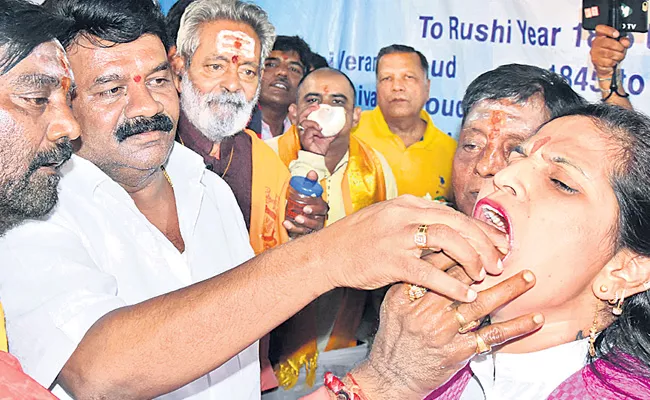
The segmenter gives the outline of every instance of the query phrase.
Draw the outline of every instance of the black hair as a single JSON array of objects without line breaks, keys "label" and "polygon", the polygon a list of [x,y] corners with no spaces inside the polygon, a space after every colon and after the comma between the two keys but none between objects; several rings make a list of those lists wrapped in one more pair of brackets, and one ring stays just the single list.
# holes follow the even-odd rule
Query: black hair
[{"label": "black hair", "polygon": [[380,50],[378,54],[375,69],[377,75],[378,73],[378,66],[380,61],[382,57],[389,54],[404,53],[410,53],[415,54],[419,57],[421,65],[425,75],[428,79],[429,68],[429,64],[427,59],[421,52],[410,46],[398,44],[394,44],[389,46],[384,47]]},{"label": "black hair", "polygon": [[196,0],[178,0],[169,10],[165,18],[166,27],[168,39],[170,43],[170,46],[176,46],[176,42],[181,21],[183,15],[186,9],[189,5]]},{"label": "black hair", "polygon": [[298,93],[300,88],[305,80],[307,79],[307,77],[316,71],[323,70],[327,70],[334,73],[338,74],[346,78],[352,90],[353,94],[353,104],[357,105],[356,104],[356,92],[354,84],[347,74],[346,74],[340,70],[328,67],[323,67],[325,68],[320,68],[309,72],[302,78],[298,85],[298,88],[297,93]]},{"label": "black hair", "polygon": [[554,118],[572,108],[585,105],[586,101],[574,91],[563,77],[553,72],[535,66],[518,64],[508,64],[484,73],[478,77],[468,86],[463,99],[463,124],[474,105],[484,100],[491,100],[510,99],[520,104],[525,102],[533,96],[538,94],[542,96],[550,118]]},{"label": "black hair", "polygon": [[317,53],[312,52],[310,53],[309,70],[313,70],[321,68],[329,67],[329,65],[327,61],[324,57]]},{"label": "black hair", "polygon": [[[610,179],[619,207],[616,243],[617,250],[628,249],[643,257],[650,257],[650,118],[641,113],[616,106],[603,104],[591,104],[565,112],[562,116],[581,116],[590,118],[600,130],[613,138],[619,149]],[[650,294],[647,290],[629,297],[625,301],[622,314],[596,338],[595,346],[597,351],[596,356],[640,378],[650,379]],[[636,396],[640,393],[625,393],[625,387],[608,381],[598,373],[592,363],[593,370],[609,388],[632,399],[647,399],[647,395]]]},{"label": "black hair", "polygon": [[0,0],[0,75],[4,75],[24,59],[39,45],[57,38],[70,27],[70,23],[58,17],[53,16],[38,6],[23,0]]},{"label": "black hair", "polygon": [[309,46],[303,39],[298,36],[288,36],[278,35],[275,41],[272,50],[275,51],[279,51],[288,52],[293,51],[298,54],[300,61],[303,65],[304,74],[308,73],[310,66],[310,59],[311,51]]},{"label": "black hair", "polygon": [[103,47],[97,39],[114,43],[131,43],[147,33],[159,37],[166,49],[168,49],[168,42],[163,15],[159,5],[151,0],[46,0],[43,6],[54,13],[72,20],[74,24],[64,35],[59,37],[63,45],[67,48],[81,37],[85,37],[95,45]]}]

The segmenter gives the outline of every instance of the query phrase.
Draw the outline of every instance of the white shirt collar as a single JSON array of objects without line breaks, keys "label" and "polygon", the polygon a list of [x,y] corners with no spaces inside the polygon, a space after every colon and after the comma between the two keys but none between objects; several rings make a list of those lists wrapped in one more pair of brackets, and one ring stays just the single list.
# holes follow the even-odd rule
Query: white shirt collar
[{"label": "white shirt collar", "polygon": [[[479,356],[469,363],[474,376],[462,398],[463,399],[476,399],[480,398],[505,400],[516,399],[546,399],[548,395],[562,383],[586,364],[589,345],[588,338],[580,341],[575,341],[536,352],[521,354],[496,353]],[[473,395],[465,397],[467,393],[476,393],[477,382],[483,390],[484,398]]]},{"label": "white shirt collar", "polygon": [[[181,185],[188,183],[199,183],[205,171],[205,166],[200,156],[181,145],[174,143],[165,167],[173,183]],[[77,190],[88,191],[92,193],[96,188],[105,183],[110,182],[115,185],[119,185],[105,173],[101,169],[91,162],[77,155],[73,155],[70,161],[62,167],[61,172],[64,180],[68,180],[76,182]]]},{"label": "white shirt collar", "polygon": [[[273,139],[273,135],[271,131],[270,126],[262,120],[262,131],[260,134],[262,140],[268,140]],[[285,119],[283,122],[283,133],[290,129],[292,125],[291,122],[288,117],[285,117]]]}]

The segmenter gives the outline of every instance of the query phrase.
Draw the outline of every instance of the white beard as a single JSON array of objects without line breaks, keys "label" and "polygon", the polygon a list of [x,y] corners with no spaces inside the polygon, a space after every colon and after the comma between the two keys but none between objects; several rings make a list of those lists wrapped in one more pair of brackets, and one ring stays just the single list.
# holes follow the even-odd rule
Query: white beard
[{"label": "white beard", "polygon": [[258,100],[260,89],[259,84],[253,100],[248,102],[242,92],[236,93],[209,93],[201,95],[185,72],[182,77],[180,102],[182,110],[190,122],[206,137],[214,142],[219,142],[228,137],[232,136],[245,129],[254,108]]}]

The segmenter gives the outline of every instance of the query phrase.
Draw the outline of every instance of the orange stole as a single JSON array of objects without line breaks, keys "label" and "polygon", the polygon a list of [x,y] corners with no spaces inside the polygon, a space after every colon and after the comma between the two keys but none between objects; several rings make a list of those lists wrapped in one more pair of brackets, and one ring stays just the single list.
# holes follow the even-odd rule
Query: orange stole
[{"label": "orange stole", "polygon": [[290,174],[287,168],[278,158],[274,151],[266,144],[251,130],[244,131],[251,137],[252,145],[252,176],[250,233],[250,242],[256,255],[288,241],[289,237],[282,223],[285,219],[286,203],[286,197],[290,178]]},{"label": "orange stole", "polygon": [[[288,241],[289,237],[282,223],[285,219],[286,203],[286,198],[290,177],[288,169],[280,160],[273,150],[259,138],[256,133],[250,130],[244,131],[251,137],[252,145],[252,181],[251,196],[250,243],[256,255]],[[274,372],[268,357],[270,335],[266,334],[260,341],[261,391],[272,389],[278,386]]]},{"label": "orange stole", "polygon": [[[301,367],[305,366],[307,379],[306,383],[311,387],[315,382],[318,356],[317,341],[317,303],[312,302],[278,329],[282,344],[282,351],[280,362],[275,371],[280,385],[288,390],[298,382]],[[349,160],[342,183],[342,193],[344,200],[346,216],[367,206],[386,199],[386,185],[381,162],[372,148],[355,137],[350,137]],[[360,323],[366,301],[367,292],[350,289],[334,289],[343,291],[340,307],[325,351],[357,346],[355,335]],[[280,137],[278,144],[280,158],[286,166],[298,158],[298,152],[301,148],[296,126],[293,127]],[[325,190],[324,197],[327,200],[326,183],[323,179],[321,184]]]}]

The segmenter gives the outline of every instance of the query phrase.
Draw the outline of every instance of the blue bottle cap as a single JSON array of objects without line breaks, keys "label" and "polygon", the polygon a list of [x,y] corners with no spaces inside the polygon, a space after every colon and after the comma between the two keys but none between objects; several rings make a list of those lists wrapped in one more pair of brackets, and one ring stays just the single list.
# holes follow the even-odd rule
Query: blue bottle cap
[{"label": "blue bottle cap", "polygon": [[317,181],[311,180],[306,177],[298,176],[293,176],[290,181],[290,186],[299,193],[306,196],[313,197],[321,197],[323,193],[323,188]]}]

